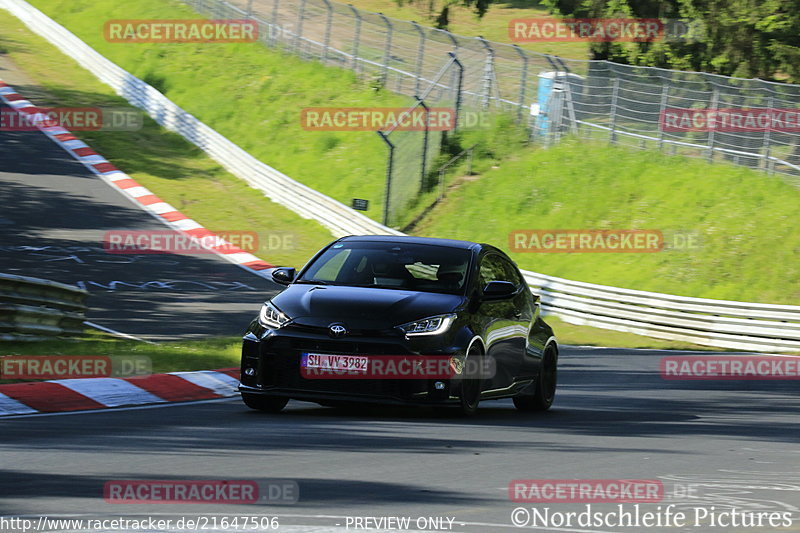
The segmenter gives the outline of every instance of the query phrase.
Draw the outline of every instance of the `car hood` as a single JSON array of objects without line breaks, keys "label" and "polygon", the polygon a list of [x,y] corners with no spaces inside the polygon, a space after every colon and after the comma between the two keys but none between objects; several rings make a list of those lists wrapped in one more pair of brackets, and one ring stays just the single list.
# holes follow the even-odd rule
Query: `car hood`
[{"label": "car hood", "polygon": [[452,312],[463,302],[463,296],[458,295],[402,290],[336,286],[322,286],[306,284],[294,284],[272,299],[273,304],[298,323],[325,327],[332,322],[341,322],[350,327],[357,328],[386,328],[430,316]]}]

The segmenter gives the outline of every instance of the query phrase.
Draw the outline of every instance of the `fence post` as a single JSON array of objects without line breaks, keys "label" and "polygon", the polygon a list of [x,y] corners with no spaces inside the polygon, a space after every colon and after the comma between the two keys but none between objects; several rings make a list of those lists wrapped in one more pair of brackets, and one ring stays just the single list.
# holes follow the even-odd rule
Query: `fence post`
[{"label": "fence post", "polygon": [[248,0],[246,10],[246,18],[248,19],[252,18],[252,8],[253,0]]},{"label": "fence post", "polygon": [[273,47],[277,46],[278,34],[279,33],[278,14],[279,4],[280,0],[274,0],[273,7],[271,25],[271,36],[270,34],[272,45]]},{"label": "fence post", "polygon": [[352,53],[353,59],[353,69],[358,75],[359,69],[359,64],[358,59],[361,28],[362,18],[358,9],[351,4],[347,5],[352,11],[355,19],[354,38],[353,49]]},{"label": "fence post", "polygon": [[430,112],[429,107],[425,104],[423,100],[416,97],[420,105],[424,109],[425,115],[425,126],[423,140],[422,161],[420,183],[420,193],[422,193],[424,186],[427,162],[427,155],[428,149]]},{"label": "fence post", "polygon": [[612,92],[611,111],[610,136],[610,143],[615,145],[616,141],[616,111],[618,95],[619,85],[619,78],[614,77]]},{"label": "fence post", "polygon": [[665,81],[662,86],[659,111],[659,128],[658,143],[659,151],[663,152],[664,135],[664,131],[666,118],[665,114],[668,97],[669,86]]},{"label": "fence post", "polygon": [[[764,164],[766,172],[770,175],[772,174],[773,166],[771,160],[771,136],[772,122],[771,117],[769,123],[765,131],[764,138]],[[770,118],[772,115],[774,106],[774,95],[770,95],[768,99],[768,109],[770,110]]]},{"label": "fence post", "polygon": [[302,36],[304,15],[307,0],[301,0],[300,7],[298,13],[298,17],[296,29],[296,33],[294,43],[294,49],[295,53],[299,55],[299,48],[300,40]]},{"label": "fence post", "polygon": [[388,146],[389,150],[389,155],[387,164],[386,181],[384,200],[383,225],[388,227],[389,223],[390,207],[391,186],[393,170],[394,151],[395,147],[391,142],[386,134],[381,131],[377,131],[378,134]]},{"label": "fence post", "polygon": [[520,83],[519,104],[517,116],[517,123],[521,122],[522,118],[523,109],[525,109],[526,88],[528,71],[528,58],[524,51],[515,43],[513,46],[515,50],[522,59],[523,63]]},{"label": "fence post", "polygon": [[418,52],[416,68],[415,96],[419,96],[422,76],[424,54],[426,37],[424,31],[416,21],[412,21],[411,23],[420,35],[420,40],[418,48]]},{"label": "fence post", "polygon": [[325,5],[327,10],[325,31],[324,36],[323,62],[326,62],[328,58],[328,52],[330,47],[331,31],[333,12],[333,8],[329,0],[322,0]]},{"label": "fence post", "polygon": [[459,60],[454,52],[449,52],[448,54],[452,59],[454,63],[458,68],[458,75],[455,99],[455,103],[454,132],[458,127],[458,121],[460,114],[460,110],[462,103],[463,77],[464,77],[464,66]]},{"label": "fence post", "polygon": [[488,107],[491,96],[491,90],[493,75],[492,75],[494,63],[494,51],[487,41],[482,36],[478,36],[479,41],[483,44],[487,52],[486,57],[484,71],[484,84],[482,105],[484,109]]},{"label": "fence post", "polygon": [[[712,127],[709,131],[708,143],[709,141],[708,160],[709,162],[713,162],[714,158],[715,132]],[[712,95],[712,99],[710,109],[713,113],[718,109],[719,96],[719,90],[717,86],[714,86]]]},{"label": "fence post", "polygon": [[450,39],[453,44],[454,48],[452,52],[456,54],[458,53],[459,45],[458,41],[454,35],[448,31],[446,30],[438,30],[444,32],[446,36]]},{"label": "fence post", "polygon": [[381,13],[378,13],[386,25],[387,31],[384,50],[383,63],[382,82],[385,87],[388,81],[388,69],[392,44],[393,30],[393,26],[387,17]]}]

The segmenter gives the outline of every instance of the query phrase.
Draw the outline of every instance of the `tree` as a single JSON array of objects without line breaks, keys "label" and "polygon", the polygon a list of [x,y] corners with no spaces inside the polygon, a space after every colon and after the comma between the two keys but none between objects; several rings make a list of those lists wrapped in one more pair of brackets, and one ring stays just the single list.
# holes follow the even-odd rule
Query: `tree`
[{"label": "tree", "polygon": [[678,19],[685,21],[696,31],[685,36],[671,36],[655,42],[638,43],[604,42],[590,44],[593,58],[611,60],[631,64],[710,72],[731,76],[789,81],[800,83],[800,0],[542,0],[544,4],[555,14],[578,18],[615,17]]},{"label": "tree", "polygon": [[472,9],[476,15],[480,18],[484,16],[493,0],[394,0],[401,7],[406,4],[415,5],[419,8],[427,10],[429,16],[437,28],[442,29],[448,29],[450,21],[450,9],[457,6],[463,6]]}]

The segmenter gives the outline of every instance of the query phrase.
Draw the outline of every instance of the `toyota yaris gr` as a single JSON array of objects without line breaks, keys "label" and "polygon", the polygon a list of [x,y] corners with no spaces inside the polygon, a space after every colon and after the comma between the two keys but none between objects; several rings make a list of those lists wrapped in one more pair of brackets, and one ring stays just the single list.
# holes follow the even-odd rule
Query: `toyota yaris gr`
[{"label": "toyota yaris gr", "polygon": [[539,298],[531,293],[517,267],[503,252],[493,246],[464,241],[400,236],[350,236],[335,241],[319,251],[299,273],[293,268],[273,269],[272,280],[287,287],[263,305],[257,318],[252,321],[243,339],[240,386],[243,402],[252,409],[279,412],[291,398],[326,405],[361,403],[454,407],[469,415],[475,412],[481,400],[512,398],[515,406],[522,411],[547,410],[553,402],[556,389],[558,349],[552,329],[542,320]]}]

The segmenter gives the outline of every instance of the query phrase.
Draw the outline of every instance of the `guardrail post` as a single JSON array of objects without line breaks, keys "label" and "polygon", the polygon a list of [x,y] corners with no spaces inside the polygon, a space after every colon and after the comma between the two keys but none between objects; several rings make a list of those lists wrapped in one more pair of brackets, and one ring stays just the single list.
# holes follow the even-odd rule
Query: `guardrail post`
[{"label": "guardrail post", "polygon": [[300,40],[302,37],[303,25],[305,9],[307,0],[301,0],[300,7],[298,11],[298,17],[297,21],[295,38],[294,43],[294,52],[299,55],[299,50]]},{"label": "guardrail post", "polygon": [[386,85],[388,78],[388,70],[390,58],[393,33],[393,26],[387,17],[381,13],[378,14],[386,25],[387,31],[385,42],[384,51],[383,62],[382,81],[383,85]]},{"label": "guardrail post", "polygon": [[327,61],[328,57],[328,52],[330,47],[331,31],[333,11],[333,8],[329,0],[322,0],[326,7],[327,11],[324,38],[323,62]]},{"label": "guardrail post", "polygon": [[[710,127],[708,140],[709,144],[708,156],[708,160],[710,163],[714,161],[715,143],[715,132],[713,128]],[[712,111],[716,111],[718,107],[719,99],[719,90],[717,86],[714,86],[710,110]]]},{"label": "guardrail post", "polygon": [[619,87],[619,78],[615,77],[613,83],[612,92],[611,111],[610,134],[610,143],[615,145],[616,141],[616,111]]},{"label": "guardrail post", "polygon": [[423,63],[426,37],[424,31],[416,21],[412,21],[411,23],[420,35],[420,39],[418,49],[416,69],[415,98],[419,96],[422,77]]},{"label": "guardrail post", "polygon": [[517,123],[521,122],[523,110],[526,106],[525,104],[528,69],[528,58],[524,51],[515,43],[513,47],[523,61],[522,71],[520,81],[519,103],[517,115]]},{"label": "guardrail post", "polygon": [[482,43],[486,50],[486,56],[484,70],[484,84],[482,100],[482,106],[484,109],[488,107],[491,96],[491,90],[493,78],[494,58],[494,51],[486,39],[481,36],[477,36],[478,40]]},{"label": "guardrail post", "polygon": [[355,19],[353,48],[352,53],[353,63],[352,68],[358,75],[359,71],[359,49],[362,19],[362,18],[358,9],[351,4],[347,4],[353,13]]}]

